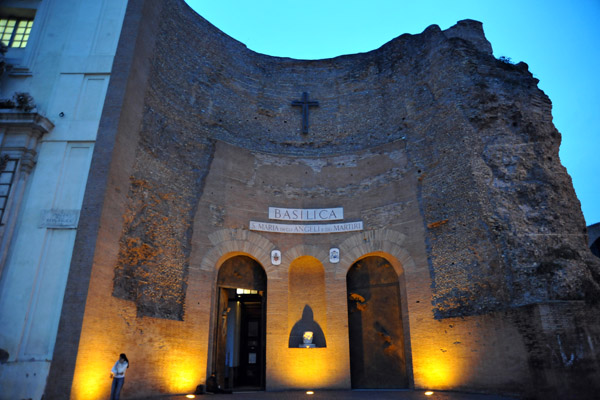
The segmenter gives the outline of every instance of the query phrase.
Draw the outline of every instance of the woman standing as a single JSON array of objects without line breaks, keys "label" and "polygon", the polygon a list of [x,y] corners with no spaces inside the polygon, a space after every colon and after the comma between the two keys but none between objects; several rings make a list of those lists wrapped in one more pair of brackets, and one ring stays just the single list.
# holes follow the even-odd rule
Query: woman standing
[{"label": "woman standing", "polygon": [[111,376],[113,377],[113,381],[111,391],[111,395],[110,400],[119,400],[120,396],[120,392],[123,386],[126,369],[129,367],[129,362],[125,354],[121,352],[119,360],[115,364],[111,370]]}]

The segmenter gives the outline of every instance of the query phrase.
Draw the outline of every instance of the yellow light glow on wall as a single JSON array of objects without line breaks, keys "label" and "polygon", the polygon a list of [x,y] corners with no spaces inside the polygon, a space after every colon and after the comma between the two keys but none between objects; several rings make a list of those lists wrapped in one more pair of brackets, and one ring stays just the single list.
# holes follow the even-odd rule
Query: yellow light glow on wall
[{"label": "yellow light glow on wall", "polygon": [[287,387],[296,389],[317,388],[324,388],[337,385],[343,378],[338,370],[332,368],[337,360],[333,359],[333,353],[331,349],[323,348],[308,348],[304,349],[287,349],[279,360],[284,362],[285,368],[279,371],[285,375],[271,378],[283,381]]},{"label": "yellow light glow on wall", "polygon": [[80,399],[94,399],[99,398],[110,392],[110,388],[112,384],[110,377],[110,372],[106,370],[106,365],[98,365],[101,363],[94,363],[90,362],[87,366],[87,370],[79,374],[76,384],[73,387],[75,398]]},{"label": "yellow light glow on wall", "polygon": [[[110,358],[111,352],[98,340],[96,346],[92,345],[85,346],[85,357],[78,358],[72,391],[72,398],[90,400],[108,398],[112,382],[110,378],[110,370],[116,361],[116,357]],[[170,350],[154,361],[158,367],[153,371],[153,376],[140,377],[144,380],[162,381],[162,387],[169,393],[187,393],[194,392],[197,385],[204,381],[206,370],[200,361],[199,355],[195,352],[183,350]],[[129,378],[125,383],[131,385],[134,380],[134,374],[140,371],[139,364],[131,364],[137,367],[137,371],[128,371]],[[140,359],[133,353],[127,354],[131,360]]]},{"label": "yellow light glow on wall", "polygon": [[[440,355],[436,354],[436,348],[429,348],[427,352],[413,352],[413,371],[415,380],[415,385],[417,388],[430,389],[451,389],[461,384],[465,374],[469,370],[462,360],[457,357]],[[414,357],[415,353],[419,357]],[[438,348],[437,352],[441,352]]]},{"label": "yellow light glow on wall", "polygon": [[[141,388],[140,382],[152,382],[146,386],[145,390],[157,392],[162,391],[169,393],[193,393],[198,385],[204,381],[206,372],[205,354],[201,353],[198,349],[185,347],[187,343],[181,340],[163,341],[167,350],[152,349],[143,353],[137,353],[131,348],[126,352],[133,365],[127,372],[124,390],[133,394]],[[111,388],[110,370],[118,358],[112,333],[89,329],[84,331],[83,339],[80,344],[71,396],[72,400],[92,400],[108,398]],[[173,324],[169,322],[151,320],[155,324]]]},{"label": "yellow light glow on wall", "polygon": [[94,340],[91,345],[85,346],[87,350],[84,357],[78,357],[72,390],[72,398],[77,399],[97,399],[109,396],[112,383],[110,376],[110,371],[117,359],[112,360],[108,358],[111,354],[105,350],[100,340]]},{"label": "yellow light glow on wall", "polygon": [[184,347],[176,350],[171,350],[166,354],[166,358],[162,362],[160,375],[167,390],[171,393],[178,393],[193,392],[200,381],[204,380],[205,369],[198,360],[198,355],[193,352],[188,352]]},{"label": "yellow light glow on wall", "polygon": [[424,371],[423,371],[427,382],[431,382],[431,386],[436,386],[448,384],[452,379],[453,374],[451,369],[449,365],[443,363],[436,359],[436,362],[431,362],[428,368]]}]

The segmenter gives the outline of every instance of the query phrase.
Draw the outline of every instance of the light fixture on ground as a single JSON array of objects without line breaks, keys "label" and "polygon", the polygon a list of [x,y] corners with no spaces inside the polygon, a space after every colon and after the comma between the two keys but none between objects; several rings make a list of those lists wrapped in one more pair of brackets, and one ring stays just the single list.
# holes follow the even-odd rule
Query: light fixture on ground
[{"label": "light fixture on ground", "polygon": [[427,391],[424,393],[426,396],[430,396],[434,394],[434,392],[432,391]]},{"label": "light fixture on ground", "polygon": [[194,394],[188,394],[184,397],[192,399],[196,397],[195,396]]},{"label": "light fixture on ground", "polygon": [[305,393],[308,395],[313,395],[314,393],[314,391],[310,391],[310,390]]}]

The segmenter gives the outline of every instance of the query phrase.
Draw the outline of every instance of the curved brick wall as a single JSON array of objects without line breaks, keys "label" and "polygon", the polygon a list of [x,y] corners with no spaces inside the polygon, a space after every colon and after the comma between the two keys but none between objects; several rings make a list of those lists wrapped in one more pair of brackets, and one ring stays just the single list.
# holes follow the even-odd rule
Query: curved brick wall
[{"label": "curved brick wall", "polygon": [[[584,237],[582,213],[569,211],[578,205],[569,178],[558,159],[560,136],[551,123],[551,105],[524,64],[512,65],[494,59],[478,22],[464,21],[443,33],[434,25],[420,35],[404,35],[372,52],[312,62],[258,55],[222,33],[179,1],[166,1],[153,58],[128,209],[130,224],[125,227],[114,295],[138,301],[141,313],[181,319],[192,221],[217,140],[251,151],[282,156],[320,157],[353,154],[390,143],[400,143],[416,176],[419,204],[427,234],[430,273],[433,279],[435,312],[438,317],[473,314],[550,299],[583,299],[588,291],[597,292],[597,283],[591,276],[581,241]],[[300,109],[290,106],[304,91],[320,105],[311,109],[309,134],[301,134]],[[142,242],[165,250],[160,256],[140,247]],[[158,196],[157,202],[139,202],[151,192]],[[160,229],[138,221],[156,221],[161,217]],[[154,297],[156,284],[164,286],[159,300]],[[570,274],[560,273],[569,264]],[[389,182],[399,178],[390,173]],[[309,185],[297,188],[305,193]],[[264,200],[271,205],[276,197]]]},{"label": "curved brick wall", "polygon": [[[233,255],[247,255],[261,264],[268,278],[266,389],[350,388],[345,272],[360,258],[371,255],[385,258],[398,274],[403,325],[404,349],[410,386],[536,394],[569,393],[586,385],[597,367],[597,351],[584,336],[593,337],[598,331],[585,302],[599,296],[600,264],[587,249],[584,220],[569,177],[558,158],[560,135],[552,125],[551,104],[524,63],[510,65],[494,58],[479,22],[463,21],[443,32],[434,24],[419,35],[403,35],[372,52],[323,60],[305,61],[257,55],[209,24],[179,0],[150,1],[131,0],[114,66],[82,212],[47,393],[49,398],[58,398],[71,388],[72,398],[94,398],[86,393],[111,361],[110,351],[120,346],[137,362],[130,376],[130,395],[185,392],[203,382],[212,369],[215,291],[218,268]],[[327,345],[310,354],[289,350],[289,266],[308,255],[323,265]],[[291,235],[249,231],[249,221],[268,221],[268,206],[299,208],[344,207],[345,221],[364,221],[364,231],[319,235]],[[310,110],[309,134],[302,134],[300,110],[290,104],[305,92],[320,105]],[[160,365],[186,362],[179,376],[161,372]],[[340,264],[327,262],[330,247],[340,247]],[[269,255],[276,248],[282,251],[282,265],[271,265]],[[575,364],[561,364],[556,354],[569,361],[570,351],[578,357]],[[301,375],[307,364],[322,369],[309,376]]]}]

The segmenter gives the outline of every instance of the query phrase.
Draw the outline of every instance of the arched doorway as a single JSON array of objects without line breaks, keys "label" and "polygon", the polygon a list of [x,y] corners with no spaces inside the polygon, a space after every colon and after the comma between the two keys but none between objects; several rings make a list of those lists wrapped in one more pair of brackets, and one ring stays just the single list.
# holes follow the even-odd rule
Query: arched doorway
[{"label": "arched doorway", "polygon": [[217,281],[217,290],[218,300],[216,313],[215,334],[215,348],[213,366],[217,381],[222,388],[237,390],[262,390],[265,386],[266,313],[266,293],[267,281],[265,272],[260,264],[252,258],[245,256],[236,256],[225,261],[219,270]]},{"label": "arched doorway", "polygon": [[398,276],[393,267],[386,259],[376,256],[369,256],[354,263],[347,273],[348,319],[350,351],[351,379],[352,388],[407,388],[408,384],[401,307],[401,300]]}]

